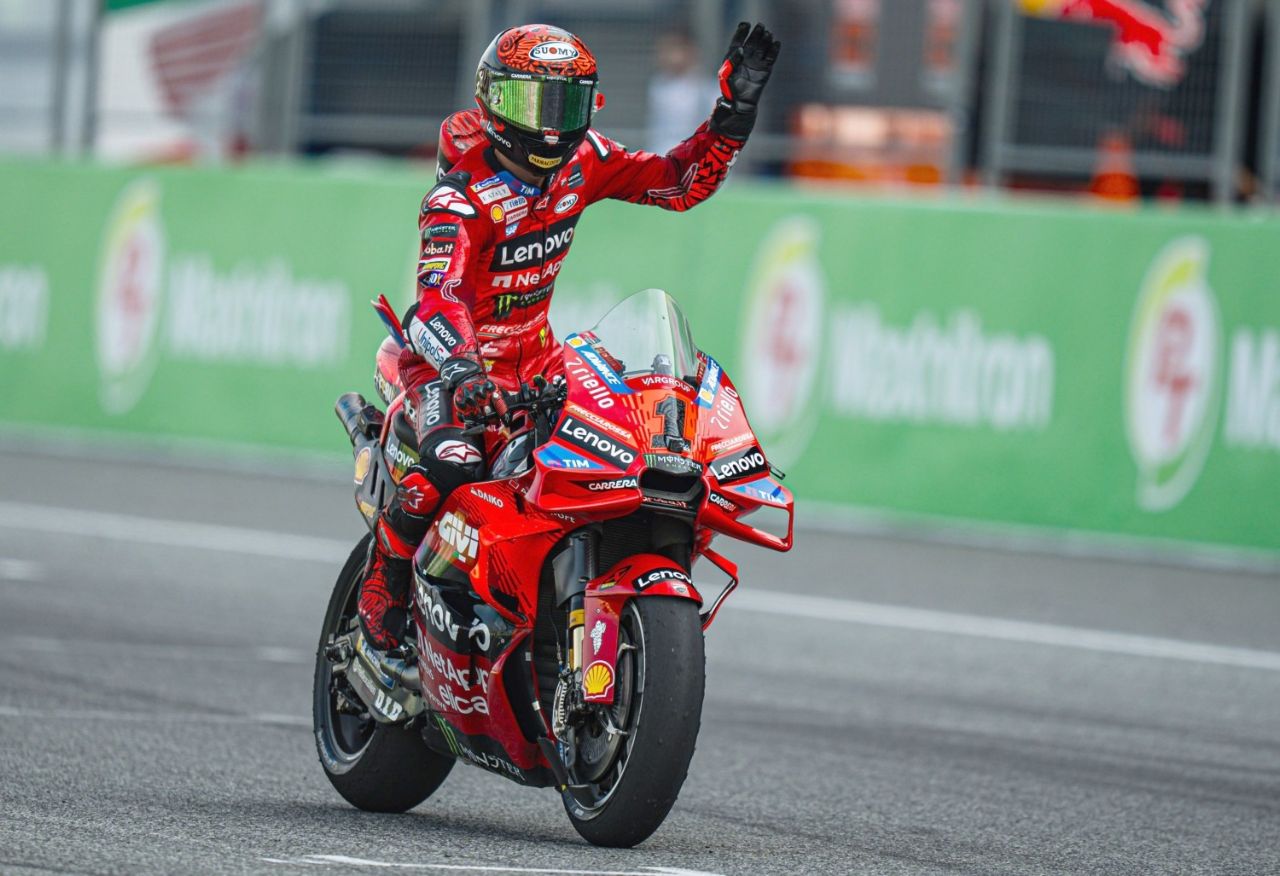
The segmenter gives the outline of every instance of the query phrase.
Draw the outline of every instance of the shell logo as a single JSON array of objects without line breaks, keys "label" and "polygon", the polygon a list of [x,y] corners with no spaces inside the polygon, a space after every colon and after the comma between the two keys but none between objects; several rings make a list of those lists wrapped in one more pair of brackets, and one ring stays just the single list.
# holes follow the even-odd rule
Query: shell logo
[{"label": "shell logo", "polygon": [[105,411],[117,415],[126,413],[136,405],[148,386],[157,361],[156,338],[162,302],[162,284],[165,256],[165,237],[160,215],[161,190],[154,180],[144,178],[131,183],[119,196],[105,226],[99,266],[96,308],[96,358],[101,377],[100,400]]},{"label": "shell logo", "polygon": [[1181,502],[1198,479],[1210,449],[1219,413],[1222,378],[1220,365],[1221,323],[1216,299],[1206,280],[1211,250],[1203,238],[1191,236],[1172,241],[1157,256],[1146,274],[1131,322],[1126,367],[1126,432],[1131,453],[1138,469],[1136,504],[1147,512],[1167,511]]},{"label": "shell logo", "polygon": [[819,387],[825,291],[825,278],[817,255],[821,232],[816,222],[805,216],[789,216],[768,230],[749,275],[752,279],[740,360],[748,396],[772,401],[753,410],[752,425],[765,444],[771,459],[785,467],[802,457],[818,421],[819,406],[811,403]]},{"label": "shell logo", "polygon": [[596,697],[606,695],[614,685],[614,676],[613,671],[608,664],[602,661],[595,661],[587,668],[583,680],[585,694],[589,697]]},{"label": "shell logo", "polygon": [[362,484],[370,471],[372,459],[372,449],[367,446],[361,449],[355,460],[354,467],[354,482],[357,484]]}]

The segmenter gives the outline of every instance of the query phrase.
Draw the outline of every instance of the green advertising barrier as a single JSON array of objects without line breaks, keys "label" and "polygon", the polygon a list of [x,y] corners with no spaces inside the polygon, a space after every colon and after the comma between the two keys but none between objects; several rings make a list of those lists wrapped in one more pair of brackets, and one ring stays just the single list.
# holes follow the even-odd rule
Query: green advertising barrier
[{"label": "green advertising barrier", "polygon": [[[1118,212],[1003,202],[899,203],[791,188],[736,184],[688,215],[609,202],[587,213],[559,282],[552,314],[559,333],[588,326],[625,294],[651,285],[668,289],[684,304],[701,345],[727,366],[767,450],[811,515],[857,508],[902,519],[1170,541],[1280,555],[1280,221],[1200,212]],[[384,333],[365,302],[380,291],[404,305],[412,294],[418,204],[430,177],[410,171],[337,176],[312,169],[120,170],[0,164],[0,391],[4,422],[27,430],[47,426],[104,434],[341,455],[347,445],[330,410],[335,395],[349,389],[371,392],[372,352]]]},{"label": "green advertising barrier", "polygon": [[410,301],[416,264],[416,214],[428,175],[341,179],[298,171],[248,170],[235,173],[170,169],[139,171],[27,165],[0,167],[2,234],[0,238],[0,387],[5,421],[25,425],[45,424],[132,436],[158,436],[212,443],[340,452],[347,440],[335,426],[331,405],[340,390],[369,386],[373,351],[386,332],[365,303],[381,291],[399,305]]}]

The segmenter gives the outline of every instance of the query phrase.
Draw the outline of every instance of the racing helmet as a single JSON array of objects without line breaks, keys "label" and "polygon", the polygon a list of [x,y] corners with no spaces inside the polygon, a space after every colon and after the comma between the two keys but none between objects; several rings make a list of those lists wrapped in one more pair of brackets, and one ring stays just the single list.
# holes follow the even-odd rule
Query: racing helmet
[{"label": "racing helmet", "polygon": [[493,147],[521,167],[539,176],[553,171],[575,151],[585,136],[595,111],[603,107],[603,97],[599,92],[596,59],[578,37],[560,28],[543,24],[530,24],[504,30],[496,36],[482,56],[476,74],[476,100],[484,116],[484,130]]}]

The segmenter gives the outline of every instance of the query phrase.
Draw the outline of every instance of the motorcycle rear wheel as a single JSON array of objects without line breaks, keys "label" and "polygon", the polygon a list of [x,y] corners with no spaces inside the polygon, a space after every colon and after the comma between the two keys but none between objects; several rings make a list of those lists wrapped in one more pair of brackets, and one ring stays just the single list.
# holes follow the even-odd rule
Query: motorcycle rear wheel
[{"label": "motorcycle rear wheel", "polygon": [[[568,788],[562,795],[566,810],[578,834],[596,846],[631,847],[648,838],[665,821],[685,780],[699,730],[705,683],[704,641],[697,605],[689,600],[657,597],[632,598],[623,609],[619,632],[620,645],[615,704],[596,710],[597,726],[580,730],[577,756],[570,772],[572,783],[586,787]],[[616,744],[607,723],[627,734]],[[607,762],[592,761],[592,752],[607,752]]]},{"label": "motorcycle rear wheel", "polygon": [[338,712],[335,676],[325,650],[332,638],[349,630],[356,615],[359,588],[366,565],[371,537],[366,535],[353,550],[336,582],[324,621],[317,650],[313,690],[313,724],[319,758],[329,780],[342,797],[360,810],[398,814],[413,808],[433,794],[450,772],[455,761],[428,748],[418,731]]}]

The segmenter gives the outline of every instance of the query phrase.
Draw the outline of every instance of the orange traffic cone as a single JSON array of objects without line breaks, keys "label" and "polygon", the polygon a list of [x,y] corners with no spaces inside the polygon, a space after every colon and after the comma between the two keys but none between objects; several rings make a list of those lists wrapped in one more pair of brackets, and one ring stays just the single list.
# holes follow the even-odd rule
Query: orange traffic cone
[{"label": "orange traffic cone", "polygon": [[1135,201],[1140,195],[1139,182],[1135,173],[1131,143],[1127,135],[1113,131],[1103,136],[1099,148],[1099,155],[1095,174],[1089,185],[1089,191],[1097,197],[1111,201]]}]

